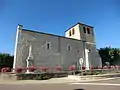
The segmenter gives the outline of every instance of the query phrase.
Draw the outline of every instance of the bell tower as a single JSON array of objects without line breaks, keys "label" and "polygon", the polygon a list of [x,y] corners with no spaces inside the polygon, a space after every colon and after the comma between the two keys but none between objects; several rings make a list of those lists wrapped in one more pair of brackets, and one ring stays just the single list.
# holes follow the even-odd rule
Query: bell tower
[{"label": "bell tower", "polygon": [[68,30],[65,31],[65,37],[74,39],[81,40],[83,43],[83,57],[82,57],[84,61],[84,65],[85,65],[87,70],[89,70],[92,64],[93,65],[97,65],[101,66],[101,60],[99,60],[100,58],[98,51],[97,53],[94,37],[94,33],[93,29],[94,29],[93,27],[82,23],[78,23],[76,24],[68,29]]},{"label": "bell tower", "polygon": [[77,24],[71,27],[67,30],[65,32],[65,37],[76,39],[84,41],[90,43],[95,43],[94,38],[94,36],[93,27],[85,24],[79,23],[77,23]]}]

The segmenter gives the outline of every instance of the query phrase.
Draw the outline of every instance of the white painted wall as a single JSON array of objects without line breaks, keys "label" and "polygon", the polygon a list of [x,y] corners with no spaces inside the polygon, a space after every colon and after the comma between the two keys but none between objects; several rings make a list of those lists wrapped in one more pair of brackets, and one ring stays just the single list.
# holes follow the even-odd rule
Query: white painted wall
[{"label": "white painted wall", "polygon": [[[71,28],[65,32],[65,37],[76,39],[81,40],[80,34],[80,30],[79,25],[78,23],[77,25]],[[73,36],[72,34],[72,30],[74,27],[74,32],[75,32]],[[69,36],[69,32],[71,31],[71,36]]]},{"label": "white painted wall", "polygon": [[20,25],[17,26],[16,39],[15,44],[14,57],[13,68],[15,68],[16,62],[16,58],[17,50],[17,46],[19,34],[21,32],[22,28],[22,26]]}]

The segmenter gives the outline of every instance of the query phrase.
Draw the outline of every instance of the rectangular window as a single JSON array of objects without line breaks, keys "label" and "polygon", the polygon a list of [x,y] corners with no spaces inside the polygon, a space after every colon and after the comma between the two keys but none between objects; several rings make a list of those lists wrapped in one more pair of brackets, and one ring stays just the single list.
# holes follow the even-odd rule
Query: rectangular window
[{"label": "rectangular window", "polygon": [[84,33],[86,33],[86,28],[84,26],[83,29]]}]

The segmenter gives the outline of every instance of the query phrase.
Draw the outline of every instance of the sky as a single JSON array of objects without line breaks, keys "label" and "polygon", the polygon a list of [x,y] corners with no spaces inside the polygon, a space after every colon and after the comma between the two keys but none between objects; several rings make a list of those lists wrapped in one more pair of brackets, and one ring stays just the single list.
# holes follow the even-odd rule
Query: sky
[{"label": "sky", "polygon": [[119,48],[120,48],[120,27],[119,29],[120,23],[120,0],[0,0],[0,52],[8,53],[13,54],[14,52],[15,41],[16,29],[18,24],[22,24],[23,28],[30,29],[37,31],[41,31],[47,33],[55,34],[64,36],[64,31],[70,27],[78,22],[79,22],[90,25],[94,27],[95,39],[97,48],[102,48],[108,46]]}]

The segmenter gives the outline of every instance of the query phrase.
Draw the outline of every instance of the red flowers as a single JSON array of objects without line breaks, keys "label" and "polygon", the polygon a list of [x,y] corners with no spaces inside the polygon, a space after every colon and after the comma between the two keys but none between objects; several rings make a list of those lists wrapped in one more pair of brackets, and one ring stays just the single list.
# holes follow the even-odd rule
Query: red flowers
[{"label": "red flowers", "polygon": [[115,65],[117,66],[104,66],[103,69],[119,69],[119,66]]},{"label": "red flowers", "polygon": [[17,73],[21,73],[23,69],[21,68],[15,68],[15,72]]},{"label": "red flowers", "polygon": [[41,70],[45,72],[49,69],[46,67],[41,67]]},{"label": "red flowers", "polygon": [[6,68],[2,68],[1,71],[3,73],[7,72],[7,69]]},{"label": "red flowers", "polygon": [[59,71],[63,70],[62,69],[60,66],[56,66],[56,70]]},{"label": "red flowers", "polygon": [[102,69],[102,66],[98,66],[98,69]]},{"label": "red flowers", "polygon": [[33,66],[30,66],[27,68],[30,72],[33,72],[37,69]]},{"label": "red flowers", "polygon": [[115,66],[110,66],[110,69],[115,69]]},{"label": "red flowers", "polygon": [[117,66],[116,64],[115,68],[118,69],[120,68],[120,66]]},{"label": "red flowers", "polygon": [[10,72],[10,68],[9,67],[5,67],[1,69],[2,74],[3,73],[8,72]]},{"label": "red flowers", "polygon": [[84,66],[82,66],[82,70],[85,70],[87,68]]},{"label": "red flowers", "polygon": [[71,65],[71,67],[70,65],[68,69],[72,71],[75,70],[75,66],[73,65]]},{"label": "red flowers", "polygon": [[95,68],[92,66],[89,68],[92,70]]},{"label": "red flowers", "polygon": [[110,68],[107,66],[102,67],[105,69],[106,69]]}]

